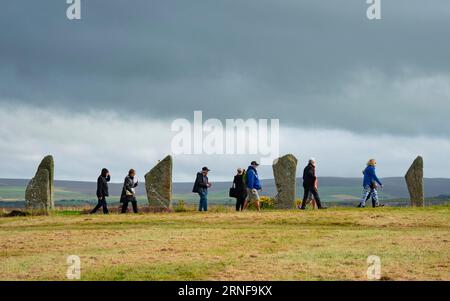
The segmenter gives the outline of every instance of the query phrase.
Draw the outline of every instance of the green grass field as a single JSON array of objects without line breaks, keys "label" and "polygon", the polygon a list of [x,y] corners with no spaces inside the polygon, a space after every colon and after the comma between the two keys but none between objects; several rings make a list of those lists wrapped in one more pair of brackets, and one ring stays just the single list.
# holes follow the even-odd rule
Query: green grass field
[{"label": "green grass field", "polygon": [[67,256],[78,255],[81,259],[81,280],[347,280],[366,280],[367,260],[368,255],[378,255],[381,259],[382,280],[450,280],[450,205],[422,208],[381,208],[377,209],[335,208],[324,211],[270,211],[237,213],[219,206],[207,213],[192,212],[127,215],[81,215],[74,211],[58,211],[49,216],[0,218],[0,280],[66,280]]}]

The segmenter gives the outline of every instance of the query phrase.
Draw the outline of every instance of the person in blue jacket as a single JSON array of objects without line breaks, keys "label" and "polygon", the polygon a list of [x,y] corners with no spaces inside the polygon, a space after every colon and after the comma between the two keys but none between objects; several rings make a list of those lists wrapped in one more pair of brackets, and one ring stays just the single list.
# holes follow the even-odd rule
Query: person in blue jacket
[{"label": "person in blue jacket", "polygon": [[380,205],[378,200],[377,185],[383,187],[382,183],[376,174],[375,168],[377,163],[375,159],[370,159],[367,164],[367,167],[363,171],[364,178],[363,179],[363,192],[362,197],[360,203],[357,207],[364,208],[368,199],[372,197],[372,203],[373,207],[380,207],[385,205]]},{"label": "person in blue jacket", "polygon": [[247,197],[245,202],[244,209],[247,209],[250,203],[251,202],[255,202],[258,211],[260,211],[260,199],[258,191],[262,189],[260,181],[258,176],[257,169],[259,165],[256,161],[252,161],[250,166],[248,168],[246,174]]}]

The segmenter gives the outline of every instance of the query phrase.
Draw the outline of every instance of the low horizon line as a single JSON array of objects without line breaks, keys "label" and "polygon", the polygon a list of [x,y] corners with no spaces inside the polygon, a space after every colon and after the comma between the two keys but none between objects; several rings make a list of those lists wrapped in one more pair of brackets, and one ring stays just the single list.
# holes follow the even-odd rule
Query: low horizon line
[{"label": "low horizon line", "polygon": [[[93,183],[97,182],[96,181],[96,180],[91,181],[87,180],[78,180],[58,179],[54,179],[54,181],[69,182]],[[317,178],[328,178],[349,179],[362,179],[362,177],[355,177],[333,176],[318,176]],[[23,180],[27,181],[31,180],[31,178],[27,179],[28,178],[1,178],[0,176],[0,180]],[[446,180],[450,180],[450,178],[440,177],[425,177],[422,179],[433,179],[437,180],[441,179]],[[380,177],[381,179],[398,178],[405,178],[405,176],[389,176],[385,177]],[[171,181],[174,183],[185,184],[189,183],[193,183],[195,181]],[[216,183],[220,183],[233,182],[230,180],[231,181],[224,180],[220,180],[222,181],[211,181]],[[274,178],[262,178],[259,180],[274,180]],[[122,184],[122,181],[118,182],[110,182],[110,184]],[[296,177],[296,179],[302,178],[300,177]]]}]

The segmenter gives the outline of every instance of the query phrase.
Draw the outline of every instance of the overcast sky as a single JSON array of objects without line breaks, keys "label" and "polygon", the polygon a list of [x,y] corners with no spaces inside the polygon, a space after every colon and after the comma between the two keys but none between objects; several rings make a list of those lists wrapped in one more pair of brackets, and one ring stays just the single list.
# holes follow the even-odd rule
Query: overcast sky
[{"label": "overcast sky", "polygon": [[[178,118],[193,119],[193,110],[202,110],[205,118],[275,118],[280,120],[280,152],[292,152],[300,159],[299,171],[311,155],[317,158],[319,176],[359,176],[367,159],[374,157],[379,160],[378,172],[380,176],[402,176],[417,155],[424,155],[427,177],[450,177],[450,161],[446,156],[450,151],[450,38],[450,1],[382,0],[382,20],[369,21],[366,16],[366,0],[179,0],[132,0],[82,0],[82,19],[74,22],[66,19],[66,0],[2,0],[0,11],[0,178],[31,178],[43,155],[54,154],[56,163],[56,179],[94,180],[102,167],[109,167],[118,182],[133,166],[141,177],[160,159],[171,152],[171,122]],[[253,156],[174,156],[174,181],[189,181],[201,166],[207,165],[212,169],[211,180],[226,180],[233,176],[235,167],[248,165]],[[272,178],[271,167],[262,167],[262,178]]]}]

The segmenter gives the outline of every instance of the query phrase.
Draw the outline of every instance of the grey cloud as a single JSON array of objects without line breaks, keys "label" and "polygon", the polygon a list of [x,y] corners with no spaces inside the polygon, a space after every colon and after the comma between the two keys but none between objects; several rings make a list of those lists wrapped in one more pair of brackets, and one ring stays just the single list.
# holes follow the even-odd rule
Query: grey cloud
[{"label": "grey cloud", "polygon": [[83,0],[82,20],[69,22],[65,17],[65,1],[16,1],[4,3],[0,12],[0,37],[3,42],[0,48],[0,99],[45,107],[62,107],[73,111],[114,110],[122,114],[126,107],[133,114],[149,117],[168,118],[191,117],[194,110],[202,109],[206,118],[268,117],[280,118],[282,124],[294,127],[340,128],[356,132],[370,132],[409,135],[425,134],[450,137],[450,122],[447,117],[450,113],[450,69],[448,36],[450,3],[445,0],[434,1],[432,6],[421,1],[382,1],[383,21],[370,22],[365,18],[366,2],[361,0],[343,1],[244,0],[190,1],[118,1]]},{"label": "grey cloud", "polygon": [[[3,123],[0,129],[0,178],[30,178],[34,175],[36,167],[44,155],[51,154],[55,157],[55,174],[57,179],[94,181],[100,169],[106,166],[114,176],[114,182],[120,182],[130,168],[135,168],[141,181],[143,177],[157,162],[171,152],[170,146],[171,138],[170,123],[145,119],[138,119],[134,122],[110,113],[100,112],[100,116],[110,121],[106,122],[95,114],[66,112],[50,110],[38,110],[27,107],[18,108],[11,105],[0,111],[0,119]],[[299,159],[298,174],[299,176],[309,156],[317,158],[319,176],[331,176],[360,177],[362,169],[369,158],[373,157],[378,160],[379,176],[403,176],[414,158],[419,154],[425,158],[425,177],[448,177],[450,162],[445,156],[450,150],[450,140],[425,136],[413,137],[406,137],[387,135],[361,135],[339,130],[308,130],[300,128],[282,128],[280,130],[280,154],[293,153]],[[174,181],[192,181],[196,172],[205,165],[212,169],[211,181],[230,181],[237,167],[247,167],[251,160],[259,160],[261,155],[174,155]],[[273,178],[272,166],[260,166],[260,177],[265,178]],[[101,139],[91,133],[101,132]]]}]

